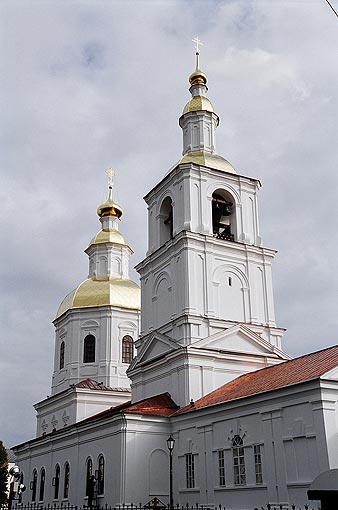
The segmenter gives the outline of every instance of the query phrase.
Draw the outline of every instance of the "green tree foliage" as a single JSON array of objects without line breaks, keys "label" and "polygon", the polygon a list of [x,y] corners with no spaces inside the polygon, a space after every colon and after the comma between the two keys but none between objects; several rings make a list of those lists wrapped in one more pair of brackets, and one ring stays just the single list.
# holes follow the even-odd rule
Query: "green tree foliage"
[{"label": "green tree foliage", "polygon": [[3,445],[2,441],[0,441],[0,505],[1,505],[7,502],[7,489],[8,469],[8,459],[6,450],[4,446]]}]

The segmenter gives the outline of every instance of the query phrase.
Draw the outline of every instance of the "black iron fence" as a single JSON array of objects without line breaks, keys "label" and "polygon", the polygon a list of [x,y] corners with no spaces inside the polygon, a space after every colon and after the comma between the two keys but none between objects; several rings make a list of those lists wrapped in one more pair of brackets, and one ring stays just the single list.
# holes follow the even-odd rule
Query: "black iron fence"
[{"label": "black iron fence", "polygon": [[[63,504],[43,505],[36,503],[25,504],[13,503],[11,509],[12,510],[232,510],[232,507],[220,505],[216,506],[211,506],[199,504],[191,505],[187,504],[183,505],[176,504],[170,509],[170,505],[160,502],[157,504],[137,504],[109,506],[108,504],[102,506],[98,505],[93,505],[92,507],[85,505],[79,506],[68,504]],[[254,507],[251,510],[320,510],[320,508],[315,508],[307,504],[301,506],[293,505],[271,504],[269,503],[264,506]],[[5,505],[0,506],[0,510],[8,510],[8,506]]]}]

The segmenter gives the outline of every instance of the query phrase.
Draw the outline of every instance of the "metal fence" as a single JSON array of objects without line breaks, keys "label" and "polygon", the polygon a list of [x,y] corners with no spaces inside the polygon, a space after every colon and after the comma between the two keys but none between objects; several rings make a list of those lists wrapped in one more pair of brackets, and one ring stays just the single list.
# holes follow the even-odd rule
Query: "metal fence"
[{"label": "metal fence", "polygon": [[[92,507],[85,505],[81,506],[77,506],[69,504],[63,504],[43,505],[36,503],[27,504],[13,503],[11,509],[11,510],[232,510],[231,507],[221,505],[215,506],[211,506],[198,504],[192,505],[187,504],[185,505],[174,505],[171,509],[169,504],[165,505],[161,501],[156,504],[135,504],[110,506],[106,504],[105,506],[93,505]],[[250,510],[321,510],[306,504],[303,506],[275,504],[268,503],[267,505],[253,508]],[[8,505],[1,505],[0,510],[8,510]]]}]

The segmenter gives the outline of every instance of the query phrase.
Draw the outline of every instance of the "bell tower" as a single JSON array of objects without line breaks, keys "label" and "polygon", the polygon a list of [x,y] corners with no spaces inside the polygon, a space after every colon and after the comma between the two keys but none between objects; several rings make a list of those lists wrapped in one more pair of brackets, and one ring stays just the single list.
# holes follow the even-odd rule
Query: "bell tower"
[{"label": "bell tower", "polygon": [[128,371],[132,384],[133,399],[138,400],[167,390],[178,405],[184,405],[243,373],[276,363],[289,358],[281,349],[282,330],[276,326],[274,308],[271,269],[275,251],[262,245],[259,228],[257,195],[261,185],[258,179],[238,174],[231,164],[216,153],[216,130],[219,124],[219,118],[207,96],[207,77],[200,69],[198,47],[196,47],[196,69],[189,77],[191,98],[184,108],[179,123],[183,133],[183,150],[181,158],[145,197],[148,208],[148,220],[149,238],[147,256],[136,268],[141,276],[141,301],[142,305],[141,336],[137,343],[138,354]]}]

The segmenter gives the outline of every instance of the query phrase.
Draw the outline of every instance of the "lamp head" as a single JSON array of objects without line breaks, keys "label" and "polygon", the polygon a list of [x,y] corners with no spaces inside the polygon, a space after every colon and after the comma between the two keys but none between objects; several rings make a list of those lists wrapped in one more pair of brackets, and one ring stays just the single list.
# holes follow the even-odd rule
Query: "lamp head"
[{"label": "lamp head", "polygon": [[19,479],[20,475],[21,472],[19,467],[16,465],[14,465],[14,466],[10,468],[9,473],[17,480]]},{"label": "lamp head", "polygon": [[171,434],[170,436],[167,440],[167,446],[169,451],[172,452],[174,448],[175,443],[175,439],[174,439]]}]

